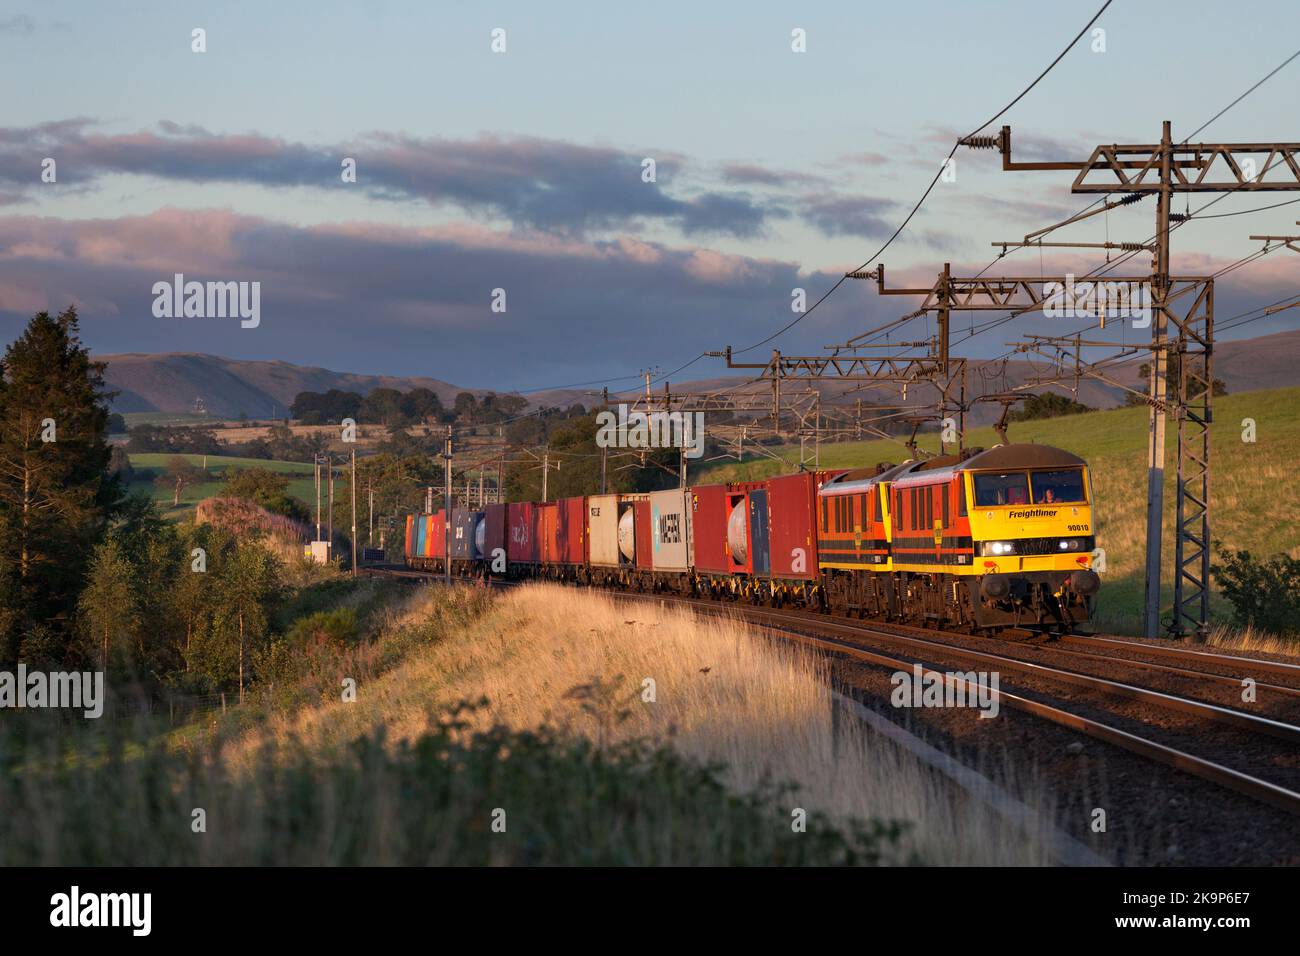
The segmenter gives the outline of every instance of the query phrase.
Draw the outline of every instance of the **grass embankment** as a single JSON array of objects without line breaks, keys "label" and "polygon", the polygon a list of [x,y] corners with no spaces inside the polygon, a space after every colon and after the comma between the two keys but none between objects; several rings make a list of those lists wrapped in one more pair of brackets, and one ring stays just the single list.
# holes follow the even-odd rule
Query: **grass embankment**
[{"label": "grass embankment", "polygon": [[[1295,449],[1300,446],[1300,387],[1216,397],[1212,430],[1211,528],[1214,539],[1263,557],[1277,552],[1300,557],[1300,470],[1294,465]],[[1123,408],[1046,420],[1012,423],[1008,434],[1012,441],[1051,444],[1082,456],[1091,465],[1097,502],[1097,541],[1106,550],[1108,567],[1099,603],[1099,626],[1128,633],[1140,631],[1145,555],[1148,414],[1144,408]],[[885,461],[900,462],[908,451],[894,440],[823,444],[819,460],[822,468],[866,467]],[[692,479],[700,483],[754,479],[793,470],[798,463],[798,446],[772,449],[786,460],[756,459],[742,463],[716,463],[696,469]],[[1170,422],[1167,432],[1163,565],[1165,581],[1172,581],[1176,464],[1176,423]],[[971,430],[966,444],[989,448],[999,440],[991,428]],[[1212,616],[1225,624],[1232,610],[1216,594],[1212,597]],[[1243,442],[1243,419],[1255,421],[1255,442]],[[919,444],[930,452],[938,449],[937,434],[925,434]],[[1165,606],[1172,601],[1172,587],[1166,587]]]},{"label": "grass embankment", "polygon": [[[700,623],[675,610],[620,607],[604,596],[536,585],[509,592],[423,590],[396,604],[378,607],[369,589],[336,584],[331,607],[365,607],[364,638],[335,644],[328,625],[301,627],[244,708],[130,747],[118,727],[93,728],[99,745],[61,735],[32,738],[15,748],[14,727],[0,733],[0,863],[314,863],[609,864],[1046,863],[1043,840],[1020,833],[906,755],[843,720],[836,753],[822,666],[801,652],[769,644],[729,622]],[[356,701],[343,701],[343,680],[356,680]],[[322,591],[304,605],[320,613]],[[207,831],[193,832],[201,808]]]},{"label": "grass embankment", "polygon": [[[470,726],[482,730],[498,723],[518,732],[552,728],[564,738],[583,737],[606,749],[644,740],[660,743],[700,764],[722,766],[721,779],[738,793],[765,792],[771,784],[796,783],[799,789],[778,800],[773,824],[787,830],[795,807],[822,812],[839,827],[856,820],[902,821],[909,826],[885,856],[891,862],[916,859],[931,863],[1045,863],[1045,852],[1039,842],[1012,831],[984,805],[969,801],[893,745],[866,737],[853,720],[841,721],[838,757],[832,739],[831,704],[823,666],[805,653],[765,642],[734,622],[700,622],[684,611],[646,606],[627,607],[599,594],[534,584],[497,597],[492,611],[406,657],[395,668],[359,689],[355,704],[339,700],[272,719],[265,729],[277,740],[299,740],[313,747],[334,748],[382,723],[391,737],[412,740],[424,729],[430,709],[485,697],[491,705],[466,717]],[[408,642],[445,612],[436,592],[425,592],[391,624],[389,641]],[[261,737],[254,735],[239,745],[243,757],[254,753]],[[763,841],[761,834],[736,835]]]}]

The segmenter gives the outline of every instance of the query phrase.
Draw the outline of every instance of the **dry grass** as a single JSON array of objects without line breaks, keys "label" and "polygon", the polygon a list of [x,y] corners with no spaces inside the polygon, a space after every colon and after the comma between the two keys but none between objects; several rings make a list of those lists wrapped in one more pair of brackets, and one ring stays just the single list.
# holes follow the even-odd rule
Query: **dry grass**
[{"label": "dry grass", "polygon": [[[940,776],[888,742],[869,738],[854,720],[842,720],[838,758],[833,751],[830,699],[823,666],[803,652],[767,643],[733,622],[702,622],[677,609],[621,605],[602,595],[534,584],[501,595],[490,612],[452,637],[422,648],[391,671],[359,687],[357,703],[330,703],[275,720],[240,743],[235,759],[249,761],[267,732],[278,741],[296,740],[312,748],[338,746],[383,724],[390,740],[416,739],[427,726],[429,711],[467,699],[488,698],[492,705],[478,720],[522,731],[549,725],[608,745],[633,738],[666,740],[687,757],[726,763],[725,780],[746,791],[765,779],[796,782],[800,788],[791,805],[822,811],[839,821],[850,817],[910,821],[913,825],[895,862],[1002,865],[1051,863],[1041,838],[1014,830],[985,805],[967,798]],[[420,627],[442,600],[436,591],[424,591],[391,619],[389,633]],[[655,702],[641,700],[646,679],[654,680]]]},{"label": "dry grass", "polygon": [[1295,640],[1259,631],[1250,627],[1239,629],[1227,626],[1219,626],[1210,631],[1204,644],[1186,639],[1180,643],[1198,648],[1207,646],[1227,651],[1274,654],[1300,659],[1300,644]]}]

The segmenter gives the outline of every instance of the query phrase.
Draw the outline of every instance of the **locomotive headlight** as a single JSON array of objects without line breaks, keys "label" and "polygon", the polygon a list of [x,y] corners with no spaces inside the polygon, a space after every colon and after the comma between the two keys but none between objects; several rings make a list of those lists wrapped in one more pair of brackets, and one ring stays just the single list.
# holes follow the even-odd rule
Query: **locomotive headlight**
[{"label": "locomotive headlight", "polygon": [[1076,551],[1080,549],[1081,543],[1079,539],[1063,539],[1059,541],[1059,549],[1062,551]]},{"label": "locomotive headlight", "polygon": [[1014,554],[1014,542],[991,541],[983,543],[983,549],[982,554],[985,556],[1000,556]]}]

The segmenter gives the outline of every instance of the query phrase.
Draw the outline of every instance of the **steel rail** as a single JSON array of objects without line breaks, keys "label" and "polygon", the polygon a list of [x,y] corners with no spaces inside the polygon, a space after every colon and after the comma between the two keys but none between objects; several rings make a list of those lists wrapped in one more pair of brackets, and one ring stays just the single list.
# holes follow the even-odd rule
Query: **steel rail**
[{"label": "steel rail", "polygon": [[[1012,707],[1169,766],[1229,788],[1250,797],[1300,816],[1300,793],[1209,760],[1109,725],[999,688],[996,698]],[[844,654],[853,658],[896,670],[910,670],[918,661],[905,661],[839,641],[800,634],[778,626],[758,625],[759,629],[788,640],[793,640],[827,652]],[[957,675],[941,674],[946,684],[952,686],[965,685],[965,679]]]},{"label": "steel rail", "polygon": [[1065,635],[1058,639],[1060,642],[1088,646],[1118,649],[1174,659],[1201,661],[1225,666],[1250,667],[1260,671],[1300,678],[1300,665],[1255,658],[1155,645],[1106,637],[1081,635]]},{"label": "steel rail", "polygon": [[840,633],[875,636],[919,648],[1013,671],[1028,673],[1121,697],[1201,716],[1218,722],[1300,744],[1300,726],[1212,704],[1104,678],[938,641],[878,629],[831,621],[826,621],[760,608],[746,608],[747,613],[752,611],[757,619],[796,623],[805,626],[810,624]]}]

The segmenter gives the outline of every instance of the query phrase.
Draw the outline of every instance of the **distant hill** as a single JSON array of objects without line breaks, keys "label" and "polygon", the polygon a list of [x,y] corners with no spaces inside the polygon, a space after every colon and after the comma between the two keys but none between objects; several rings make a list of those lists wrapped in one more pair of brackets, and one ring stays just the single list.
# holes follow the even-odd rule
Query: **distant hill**
[{"label": "distant hill", "polygon": [[[283,417],[298,392],[336,388],[365,394],[375,388],[431,388],[448,404],[463,387],[429,377],[366,375],[293,365],[287,362],[238,360],[197,353],[126,354],[96,356],[108,363],[107,382],[120,393],[114,403],[114,411],[182,414],[191,410],[197,397],[202,399],[210,415],[235,418],[243,411],[251,418]],[[1214,373],[1235,393],[1300,385],[1300,331],[1292,331],[1216,344]],[[1001,362],[971,360],[967,377],[970,396],[1000,392],[1052,374],[1051,362],[1022,360]],[[858,383],[827,380],[817,384],[824,403],[851,404],[860,398],[866,403],[899,404],[904,401],[897,386],[857,392]],[[1109,408],[1124,404],[1124,390],[1103,382],[1085,379],[1080,382],[1076,400],[1094,408]],[[599,393],[571,388],[527,393],[531,406],[583,404],[591,407],[599,402]],[[674,392],[702,392],[736,388],[747,376],[724,376],[671,383]],[[932,387],[912,385],[904,402],[917,407],[934,403],[936,393]],[[971,425],[989,424],[1001,409],[996,403],[979,403],[971,413]],[[1137,369],[1143,358],[1112,368],[1113,380],[1138,385]],[[758,383],[741,389],[766,394],[770,385]],[[467,389],[480,396],[486,389]],[[621,396],[640,394],[634,388]],[[792,379],[787,389],[799,388]]]},{"label": "distant hill", "polygon": [[[1216,343],[1213,368],[1215,378],[1223,380],[1231,395],[1260,390],[1300,386],[1300,331],[1289,331],[1255,338]],[[968,395],[973,397],[998,393],[1058,374],[1049,360],[970,361],[968,371]],[[898,385],[859,390],[861,383],[830,380],[815,383],[824,405],[852,405],[860,398],[865,405],[906,405],[919,408],[936,402],[937,392],[932,386],[912,384],[904,398]],[[1100,410],[1124,405],[1125,390],[1097,379],[1080,379],[1076,396],[1070,390],[1073,380],[1066,380],[1062,385],[1036,389],[1067,394],[1083,404]],[[760,382],[738,388],[747,378],[739,376],[723,376],[671,383],[674,393],[697,393],[729,390],[730,394],[770,394],[770,382]],[[1146,361],[1146,356],[1113,366],[1108,373],[1112,380],[1137,387],[1143,385],[1138,377],[1139,366]],[[978,426],[993,423],[1001,412],[1001,405],[995,402],[976,403],[968,417],[968,424]],[[584,399],[561,391],[528,394],[530,399],[551,404]],[[790,378],[784,386],[787,396],[803,389],[798,381]],[[633,389],[622,395],[639,394]]]},{"label": "distant hill", "polygon": [[[355,374],[295,365],[287,362],[239,360],[197,353],[126,354],[95,355],[107,363],[106,382],[120,393],[113,402],[114,412],[160,412],[180,414],[191,411],[197,398],[201,398],[209,415],[233,418],[245,413],[251,418],[285,417],[295,396],[301,391],[326,391],[333,388],[365,394],[380,386],[405,391],[422,386],[433,390],[448,405],[463,388],[434,378]],[[469,389],[479,396],[487,390]]]}]

